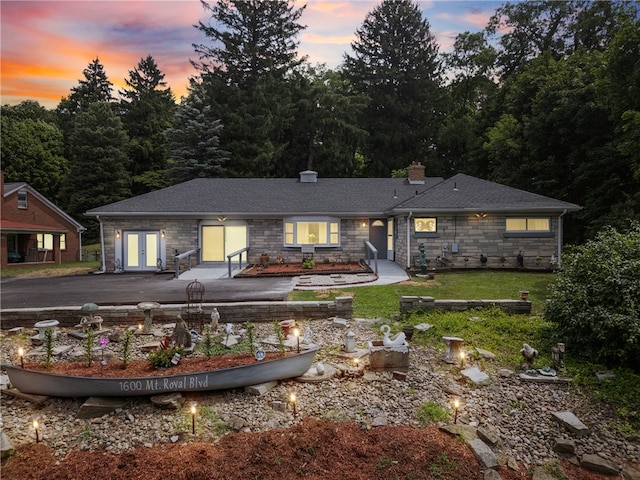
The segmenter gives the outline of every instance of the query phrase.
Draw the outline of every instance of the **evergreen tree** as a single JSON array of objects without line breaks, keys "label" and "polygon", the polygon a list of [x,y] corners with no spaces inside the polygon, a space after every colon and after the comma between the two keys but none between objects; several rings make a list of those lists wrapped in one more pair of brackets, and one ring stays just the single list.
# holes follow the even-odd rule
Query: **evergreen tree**
[{"label": "evergreen tree", "polygon": [[[70,168],[63,191],[67,209],[74,217],[80,218],[84,212],[92,208],[104,205],[130,197],[131,193],[127,170],[127,156],[126,152],[129,140],[120,120],[107,102],[96,102],[88,106],[86,110],[78,114],[69,136]],[[97,224],[94,220],[82,219],[87,228],[87,241],[97,241],[98,237]]]},{"label": "evergreen tree", "polygon": [[164,132],[170,126],[175,108],[174,96],[170,88],[166,87],[165,76],[159,69],[153,57],[149,55],[140,61],[135,69],[129,72],[129,78],[124,80],[127,88],[121,90],[120,113],[125,129],[130,139],[129,154],[132,182],[132,193],[136,195],[148,192],[166,186],[165,171],[168,154]]},{"label": "evergreen tree", "polygon": [[206,105],[202,85],[192,82],[188,97],[183,100],[174,114],[172,126],[165,132],[171,157],[167,174],[169,183],[174,184],[190,180],[199,177],[226,177],[226,164],[228,160],[228,153],[219,149],[219,137],[222,127],[220,120],[213,118],[211,114],[211,108]]},{"label": "evergreen tree", "polygon": [[438,48],[427,21],[423,19],[418,6],[410,0],[383,0],[367,17],[356,33],[357,40],[351,44],[354,56],[345,55],[343,73],[352,84],[353,91],[368,96],[368,105],[361,120],[361,126],[370,134],[365,152],[365,174],[372,176],[390,176],[392,171],[407,166],[413,161],[432,161],[431,172],[438,169],[433,163],[435,156],[433,151],[439,117],[441,113],[440,68],[438,57]]},{"label": "evergreen tree", "polygon": [[297,42],[294,38],[303,27],[297,22],[305,8],[294,9],[292,0],[261,1],[222,0],[212,5],[202,1],[204,8],[210,11],[214,24],[209,26],[199,22],[198,28],[213,42],[213,46],[195,45],[201,63],[194,63],[199,70],[213,118],[220,119],[224,127],[220,139],[221,147],[230,152],[231,160],[228,170],[229,176],[281,176],[286,163],[283,154],[289,140],[286,133],[293,123],[296,105],[292,103],[292,94],[288,76],[301,61],[297,58]]}]

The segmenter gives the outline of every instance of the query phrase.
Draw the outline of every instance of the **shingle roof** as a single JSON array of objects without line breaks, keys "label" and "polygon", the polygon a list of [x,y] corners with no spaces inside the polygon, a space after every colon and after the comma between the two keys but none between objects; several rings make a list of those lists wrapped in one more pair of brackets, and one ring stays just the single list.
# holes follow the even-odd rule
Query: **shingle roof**
[{"label": "shingle roof", "polygon": [[274,216],[316,214],[354,215],[361,214],[380,214],[388,211],[399,202],[414,196],[416,191],[421,192],[441,182],[443,178],[427,178],[424,184],[410,185],[406,179],[386,178],[318,178],[317,182],[303,183],[297,179],[285,178],[260,179],[256,178],[203,178],[196,179],[160,190],[90,210],[87,215],[115,214],[128,215],[139,213],[148,215],[161,214],[180,214],[270,215]]},{"label": "shingle roof", "polygon": [[573,211],[580,210],[580,206],[541,195],[532,193],[475,177],[463,174],[457,174],[421,194],[398,205],[397,209],[403,211],[407,210],[448,211],[482,211],[486,212],[523,211]]},{"label": "shingle roof", "polygon": [[[392,213],[396,211],[469,210],[475,211],[508,210],[578,210],[579,206],[545,197],[466,175],[460,174],[447,180],[437,177],[426,178],[424,184],[409,184],[406,179],[392,178],[318,178],[317,182],[305,183],[293,178],[199,178],[140,196],[92,209],[86,215],[147,216],[227,215],[248,216],[321,215],[326,214],[347,216],[368,214],[372,216]],[[458,191],[452,191],[455,184]]]}]

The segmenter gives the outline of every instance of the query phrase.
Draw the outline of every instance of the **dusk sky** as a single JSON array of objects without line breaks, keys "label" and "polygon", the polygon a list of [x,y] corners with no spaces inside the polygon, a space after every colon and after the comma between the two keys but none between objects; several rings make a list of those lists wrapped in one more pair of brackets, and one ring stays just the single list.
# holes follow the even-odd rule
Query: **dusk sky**
[{"label": "dusk sky", "polygon": [[[47,108],[54,108],[84,76],[82,72],[97,56],[114,86],[114,94],[124,87],[124,81],[142,58],[152,55],[178,100],[185,94],[188,78],[196,73],[188,60],[197,59],[192,44],[207,43],[207,39],[193,25],[200,20],[206,23],[209,19],[199,0],[143,0],[63,1],[1,0],[1,84],[0,99],[2,104],[16,104],[27,99],[35,100]],[[299,22],[307,27],[299,36],[299,54],[308,56],[311,63],[326,63],[329,68],[339,67],[345,52],[351,53],[350,44],[365,18],[380,2],[375,0],[307,0],[307,7]],[[504,1],[429,0],[418,2],[442,51],[449,51],[457,34],[466,31],[476,32],[484,28],[489,18]],[[296,5],[301,6],[306,2],[297,0]]]}]

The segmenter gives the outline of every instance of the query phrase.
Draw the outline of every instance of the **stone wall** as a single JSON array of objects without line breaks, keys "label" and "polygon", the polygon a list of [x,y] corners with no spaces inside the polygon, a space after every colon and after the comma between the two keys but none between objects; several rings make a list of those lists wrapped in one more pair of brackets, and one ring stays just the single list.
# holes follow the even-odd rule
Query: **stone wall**
[{"label": "stone wall", "polygon": [[510,313],[523,314],[531,314],[531,302],[527,301],[517,300],[437,300],[433,297],[427,296],[402,296],[400,299],[400,313],[405,314],[414,311],[431,311],[435,310],[456,311],[464,311],[475,308],[479,308],[493,306],[499,307]]},{"label": "stone wall", "polygon": [[[333,301],[301,302],[247,302],[203,304],[205,315],[204,320],[207,321],[214,307],[219,310],[221,323],[267,322],[291,319],[301,320],[310,319],[316,320],[337,317],[348,319],[353,318],[353,298],[348,296],[337,298]],[[73,310],[61,308],[42,308],[38,309],[12,309],[2,310],[2,329],[21,327],[29,328],[39,321],[54,319],[59,321],[61,327],[72,327],[78,324],[84,315],[79,309]],[[134,305],[102,307],[97,313],[102,317],[106,328],[115,325],[136,325],[144,322],[144,313]],[[186,304],[166,304],[152,311],[153,322],[159,324],[175,322],[177,315],[182,315],[186,320]]]}]

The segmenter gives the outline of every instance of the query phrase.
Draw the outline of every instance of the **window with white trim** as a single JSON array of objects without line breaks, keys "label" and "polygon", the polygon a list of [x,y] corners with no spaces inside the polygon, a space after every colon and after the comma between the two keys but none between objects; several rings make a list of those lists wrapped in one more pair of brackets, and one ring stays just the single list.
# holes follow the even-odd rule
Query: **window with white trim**
[{"label": "window with white trim", "polygon": [[297,219],[287,219],[284,223],[284,247],[295,247],[305,245],[336,247],[340,245],[340,223],[337,219],[327,218],[318,219],[301,218]]},{"label": "window with white trim", "polygon": [[529,233],[550,232],[551,230],[550,223],[550,218],[546,217],[542,218],[538,217],[521,217],[517,218],[506,218],[506,232],[511,233],[522,233],[526,232]]},{"label": "window with white trim", "polygon": [[17,198],[18,202],[18,208],[23,209],[29,208],[28,207],[28,196],[26,191],[19,191],[18,194]]}]

